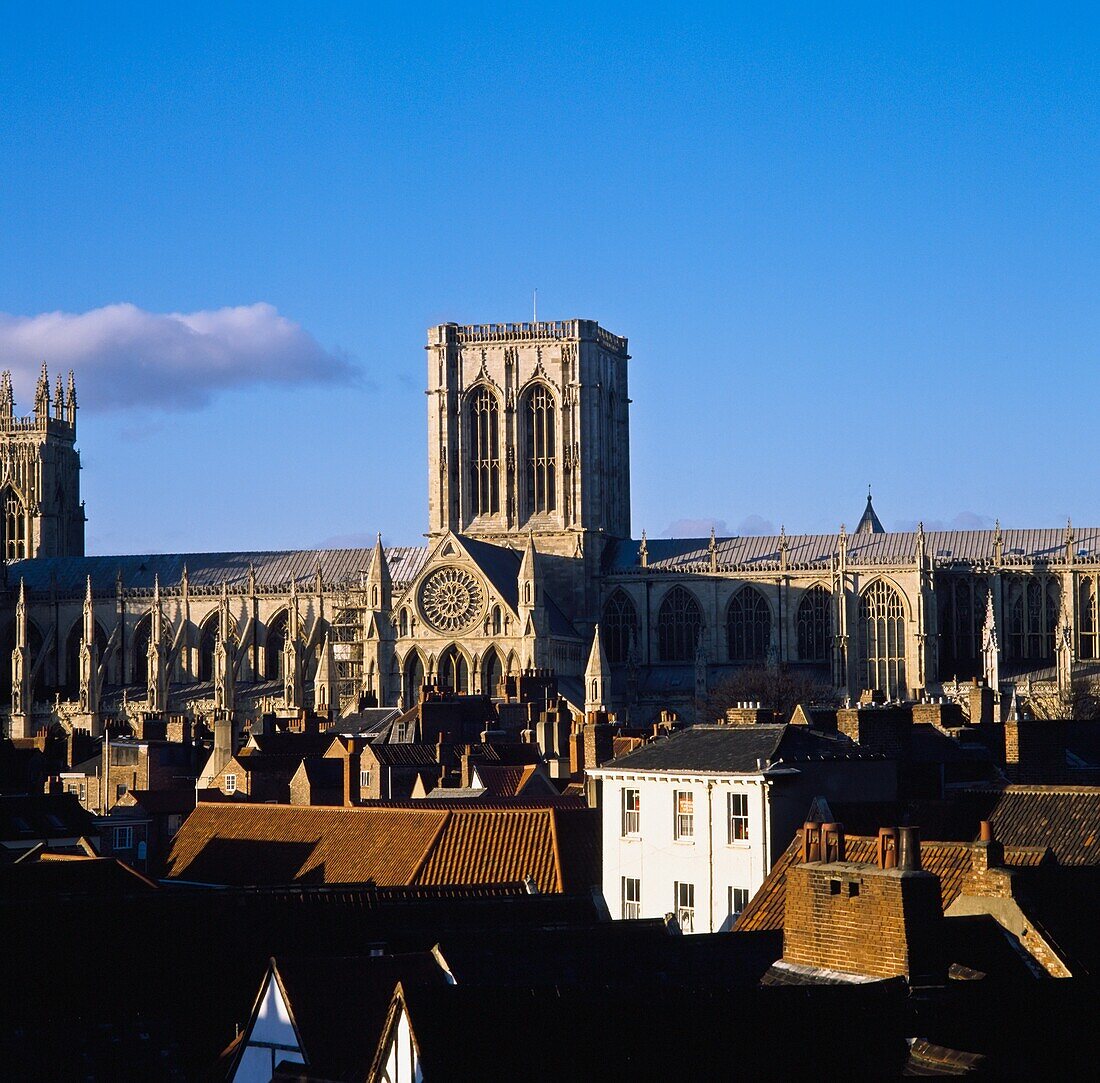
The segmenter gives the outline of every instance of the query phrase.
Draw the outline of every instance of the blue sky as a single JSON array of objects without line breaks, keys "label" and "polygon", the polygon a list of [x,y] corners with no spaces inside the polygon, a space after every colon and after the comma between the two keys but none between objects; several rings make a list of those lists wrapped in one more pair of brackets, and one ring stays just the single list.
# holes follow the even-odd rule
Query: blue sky
[{"label": "blue sky", "polygon": [[868,481],[886,525],[1041,525],[1100,523],[1097,310],[1100,287],[1098,28],[1086,15],[1044,7],[841,7],[439,6],[363,11],[361,5],[0,5],[0,362],[14,366],[22,403],[37,359],[77,368],[90,552],[308,546],[384,535],[389,543],[415,543],[426,526],[423,330],[432,323],[528,319],[535,286],[542,318],[592,317],[631,340],[634,532],[766,529],[824,532],[858,519]]}]

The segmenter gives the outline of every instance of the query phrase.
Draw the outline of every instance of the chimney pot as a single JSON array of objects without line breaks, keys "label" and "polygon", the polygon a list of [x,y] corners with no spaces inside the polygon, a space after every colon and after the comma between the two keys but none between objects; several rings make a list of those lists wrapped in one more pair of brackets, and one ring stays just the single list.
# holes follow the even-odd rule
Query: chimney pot
[{"label": "chimney pot", "polygon": [[841,862],[845,860],[845,843],[843,825],[839,823],[822,823],[821,828],[821,860],[825,862]]},{"label": "chimney pot", "polygon": [[802,863],[813,863],[821,860],[821,823],[811,821],[804,823],[802,843]]},{"label": "chimney pot", "polygon": [[985,842],[990,842],[994,841],[994,835],[993,826],[989,820],[982,820],[980,823],[980,841]]},{"label": "chimney pot", "polygon": [[896,868],[898,863],[898,832],[896,827],[884,827],[879,829],[877,849],[878,865],[882,870]]},{"label": "chimney pot", "polygon": [[898,868],[911,871],[918,871],[922,869],[919,828],[915,827],[900,827],[898,831],[899,839]]}]

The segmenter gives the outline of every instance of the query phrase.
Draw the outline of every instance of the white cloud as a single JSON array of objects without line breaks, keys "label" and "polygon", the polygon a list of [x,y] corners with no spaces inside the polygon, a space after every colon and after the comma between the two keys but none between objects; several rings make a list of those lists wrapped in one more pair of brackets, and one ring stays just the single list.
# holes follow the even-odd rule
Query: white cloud
[{"label": "white cloud", "polygon": [[722,536],[727,533],[727,522],[723,519],[704,518],[679,519],[669,524],[665,532],[665,537],[678,538],[703,538],[708,537],[713,527],[717,535]]},{"label": "white cloud", "polygon": [[123,410],[135,407],[187,410],[203,407],[217,391],[255,385],[295,385],[352,381],[357,373],[347,358],[322,347],[301,325],[280,315],[271,304],[262,303],[189,313],[151,313],[125,302],[80,313],[51,312],[28,317],[0,314],[0,366],[12,369],[19,405],[29,414],[34,385],[43,360],[52,373],[75,370],[79,406],[93,410]]}]

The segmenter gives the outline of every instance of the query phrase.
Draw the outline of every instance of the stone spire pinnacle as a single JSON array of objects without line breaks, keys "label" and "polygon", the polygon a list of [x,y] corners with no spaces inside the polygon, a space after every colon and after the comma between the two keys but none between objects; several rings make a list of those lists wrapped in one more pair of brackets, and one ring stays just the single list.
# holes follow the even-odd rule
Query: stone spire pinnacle
[{"label": "stone spire pinnacle", "polygon": [[35,415],[38,420],[46,420],[49,416],[50,395],[48,371],[45,360],[43,362],[36,387],[35,400]]},{"label": "stone spire pinnacle", "polygon": [[378,611],[387,611],[391,608],[392,581],[388,563],[382,543],[382,535],[378,532],[366,581],[369,608]]},{"label": "stone spire pinnacle", "polygon": [[606,711],[610,686],[611,672],[606,653],[603,647],[598,624],[595,624],[592,644],[585,674],[585,713]]},{"label": "stone spire pinnacle", "polygon": [[0,416],[12,418],[14,411],[14,402],[10,370],[4,370],[0,377]]},{"label": "stone spire pinnacle", "polygon": [[641,540],[638,553],[639,565],[647,568],[649,555],[646,532],[643,528],[641,536]]}]

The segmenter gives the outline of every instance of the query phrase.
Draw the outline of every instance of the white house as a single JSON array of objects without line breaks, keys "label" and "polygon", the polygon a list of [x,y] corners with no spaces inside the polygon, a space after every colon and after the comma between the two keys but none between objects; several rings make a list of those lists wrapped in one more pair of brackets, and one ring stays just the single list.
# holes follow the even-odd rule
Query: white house
[{"label": "white house", "polygon": [[698,725],[654,741],[587,773],[597,781],[602,818],[603,892],[613,918],[657,918],[673,912],[684,932],[712,932],[727,929],[762,883],[774,859],[786,849],[816,796],[835,801],[884,801],[896,798],[896,764],[881,754],[870,753],[842,735],[821,733],[803,725]]}]

